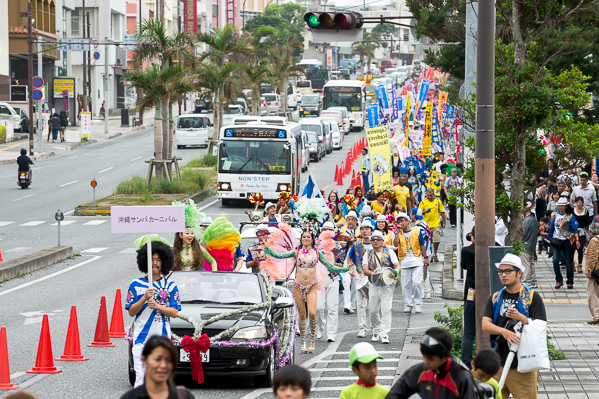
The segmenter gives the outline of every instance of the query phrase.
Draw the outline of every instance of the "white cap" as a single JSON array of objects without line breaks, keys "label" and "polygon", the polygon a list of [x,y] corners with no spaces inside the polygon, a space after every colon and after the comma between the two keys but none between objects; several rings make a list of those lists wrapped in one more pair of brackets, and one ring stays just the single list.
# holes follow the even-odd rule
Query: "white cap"
[{"label": "white cap", "polygon": [[565,206],[570,205],[566,197],[561,196],[557,203],[557,206]]},{"label": "white cap", "polygon": [[334,225],[331,221],[328,221],[323,224],[322,229],[326,229],[335,230],[335,226]]},{"label": "white cap", "polygon": [[257,232],[258,231],[261,230],[266,231],[270,230],[269,229],[268,225],[264,223],[260,224],[256,227]]},{"label": "white cap", "polygon": [[502,259],[499,263],[495,263],[495,266],[499,269],[501,265],[510,265],[515,267],[519,269],[523,272],[525,272],[527,268],[522,265],[522,262],[520,257],[510,253],[507,253]]},{"label": "white cap", "polygon": [[212,219],[212,218],[208,216],[203,216],[200,222],[200,226],[207,226],[211,224],[213,220]]},{"label": "white cap", "polygon": [[377,222],[381,221],[386,222],[387,220],[385,216],[381,214],[377,216],[376,221]]},{"label": "white cap", "polygon": [[273,202],[268,202],[265,207],[265,211],[267,210],[271,207],[276,207],[276,204],[272,203]]},{"label": "white cap", "polygon": [[384,237],[381,231],[377,230],[373,232],[370,238],[372,239],[376,238],[380,238],[383,239]]},{"label": "white cap", "polygon": [[360,224],[360,228],[364,227],[368,227],[374,230],[374,225],[369,221],[371,220],[365,220]]},{"label": "white cap", "polygon": [[346,219],[350,217],[353,217],[357,219],[358,217],[355,211],[354,210],[350,210],[346,216]]},{"label": "white cap", "polygon": [[410,220],[409,216],[404,212],[398,212],[397,216],[396,217],[397,222],[399,219],[404,218],[408,220]]},{"label": "white cap", "polygon": [[368,205],[364,205],[360,213],[362,214],[360,215],[370,215],[372,214],[372,210],[370,206]]}]

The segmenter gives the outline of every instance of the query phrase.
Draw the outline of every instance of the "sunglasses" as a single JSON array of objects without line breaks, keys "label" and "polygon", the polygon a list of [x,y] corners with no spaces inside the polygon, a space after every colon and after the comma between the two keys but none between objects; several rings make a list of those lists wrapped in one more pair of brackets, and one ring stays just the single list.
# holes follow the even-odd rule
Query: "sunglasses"
[{"label": "sunglasses", "polygon": [[371,241],[383,241],[383,239],[381,238],[376,237],[378,238],[372,238]]}]

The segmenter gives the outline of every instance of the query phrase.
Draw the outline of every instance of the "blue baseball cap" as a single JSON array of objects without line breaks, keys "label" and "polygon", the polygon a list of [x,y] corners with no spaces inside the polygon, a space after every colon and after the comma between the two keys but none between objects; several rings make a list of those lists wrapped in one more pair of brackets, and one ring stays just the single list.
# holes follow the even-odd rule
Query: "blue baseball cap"
[{"label": "blue baseball cap", "polygon": [[422,210],[419,208],[413,208],[412,210],[412,214],[417,218],[415,219],[421,220],[423,219]]}]

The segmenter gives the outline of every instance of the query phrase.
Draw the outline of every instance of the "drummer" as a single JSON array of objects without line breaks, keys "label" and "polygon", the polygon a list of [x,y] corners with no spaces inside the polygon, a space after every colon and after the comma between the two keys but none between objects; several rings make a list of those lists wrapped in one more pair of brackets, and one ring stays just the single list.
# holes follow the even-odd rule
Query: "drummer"
[{"label": "drummer", "polygon": [[393,251],[388,248],[383,246],[384,242],[384,238],[382,232],[378,231],[374,231],[370,238],[373,248],[365,254],[362,260],[364,275],[368,276],[371,282],[369,290],[369,310],[373,332],[371,341],[376,342],[380,341],[384,344],[389,344],[389,334],[391,329],[392,309],[393,294],[395,287],[395,279],[399,274],[401,270],[397,256]]},{"label": "drummer", "polygon": [[423,304],[423,287],[422,289],[423,282],[424,264],[428,267],[429,263],[426,250],[426,243],[423,230],[418,227],[411,227],[409,221],[409,216],[405,213],[401,212],[395,217],[399,227],[394,240],[394,246],[397,247],[397,256],[401,263],[401,280],[404,305],[403,313],[411,313],[413,307],[415,313],[421,313]]}]

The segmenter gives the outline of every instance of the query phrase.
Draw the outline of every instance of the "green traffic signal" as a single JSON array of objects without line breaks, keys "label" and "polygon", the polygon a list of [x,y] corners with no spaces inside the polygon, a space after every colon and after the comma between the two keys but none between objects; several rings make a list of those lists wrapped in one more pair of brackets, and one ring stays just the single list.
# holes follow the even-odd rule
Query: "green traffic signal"
[{"label": "green traffic signal", "polygon": [[307,23],[308,23],[310,27],[316,27],[320,26],[321,23],[320,22],[317,15],[313,13],[309,13],[305,15],[305,19]]}]

